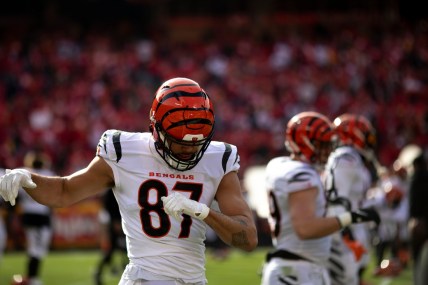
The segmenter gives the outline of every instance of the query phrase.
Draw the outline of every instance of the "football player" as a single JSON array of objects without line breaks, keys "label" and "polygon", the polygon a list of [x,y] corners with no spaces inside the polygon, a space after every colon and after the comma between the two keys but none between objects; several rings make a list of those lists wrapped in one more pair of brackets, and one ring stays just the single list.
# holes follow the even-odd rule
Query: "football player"
[{"label": "football player", "polygon": [[346,212],[333,217],[326,217],[326,200],[324,188],[320,176],[320,172],[328,157],[334,145],[336,135],[331,121],[322,114],[315,112],[302,112],[291,118],[287,125],[285,137],[285,145],[291,156],[273,158],[266,167],[266,188],[268,192],[270,214],[268,218],[272,234],[274,250],[268,254],[263,269],[261,285],[280,284],[300,284],[323,285],[330,284],[326,263],[330,255],[330,249],[331,239],[330,235],[353,223],[378,220],[378,216],[374,214],[369,210],[363,210],[356,212]]},{"label": "football player", "polygon": [[[324,174],[325,185],[329,202],[329,215],[337,215],[347,211],[354,211],[364,205],[367,192],[375,183],[373,177],[379,167],[374,154],[374,149],[376,142],[376,133],[371,123],[364,116],[351,114],[343,114],[333,121],[334,127],[338,137],[338,146],[331,154],[328,160]],[[329,270],[333,284],[356,285],[362,283],[361,276],[369,260],[369,250],[371,246],[368,224],[359,224],[357,225],[350,225],[341,232],[333,236],[331,257],[329,261]]]},{"label": "football player", "polygon": [[[3,257],[4,251],[6,247],[7,236],[7,232],[5,222],[5,218],[6,212],[5,205],[3,200],[0,200],[0,267]],[[0,168],[0,175],[3,175],[5,171],[3,168]]]},{"label": "football player", "polygon": [[[210,226],[225,243],[245,251],[252,251],[257,245],[257,232],[252,212],[243,196],[238,174],[240,160],[236,146],[224,142],[212,141],[215,119],[212,101],[198,83],[188,78],[173,78],[163,83],[157,91],[149,115],[151,132],[130,132],[115,130],[107,130],[100,139],[95,158],[84,168],[66,177],[47,177],[22,169],[13,169],[0,178],[0,196],[14,204],[18,188],[22,186],[37,202],[54,207],[65,207],[101,192],[108,188],[112,188],[120,209],[123,228],[126,238],[129,261],[120,281],[121,285],[143,284],[147,285],[206,284],[205,267],[205,247],[204,243],[206,227]],[[209,209],[215,199],[218,203],[220,211]]]},{"label": "football player", "polygon": [[123,254],[126,250],[125,236],[122,229],[122,221],[119,209],[113,191],[109,188],[103,195],[101,201],[101,208],[98,216],[100,225],[100,247],[102,256],[98,262],[94,276],[95,281],[95,285],[103,285],[103,273],[106,267],[110,266],[112,272],[116,272],[116,268],[114,262],[114,253],[119,251],[121,259],[121,265],[126,266],[125,257]]},{"label": "football player", "polygon": [[[40,272],[43,260],[48,253],[50,248],[52,233],[51,221],[52,209],[37,202],[20,187],[17,202],[20,209],[20,213],[21,223],[25,233],[27,257],[26,270],[22,284],[33,285],[41,285]],[[37,151],[29,151],[24,158],[24,166],[26,170],[42,175],[53,176],[54,172],[49,169],[49,160],[47,156],[41,152]]]},{"label": "football player", "polygon": [[409,208],[408,207],[408,185],[405,180],[401,177],[392,169],[386,169],[380,176],[376,187],[372,187],[369,191],[367,203],[371,203],[377,210],[382,220],[382,222],[377,229],[376,234],[375,252],[376,254],[376,263],[377,267],[374,272],[374,276],[396,276],[401,273],[402,267],[406,266],[409,258],[407,249],[408,245],[408,232],[407,228]]}]

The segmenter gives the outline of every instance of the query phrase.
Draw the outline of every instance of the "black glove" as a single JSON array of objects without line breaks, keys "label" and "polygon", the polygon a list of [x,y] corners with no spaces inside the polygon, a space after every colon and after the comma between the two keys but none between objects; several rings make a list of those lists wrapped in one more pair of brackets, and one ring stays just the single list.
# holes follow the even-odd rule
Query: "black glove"
[{"label": "black glove", "polygon": [[351,211],[352,223],[359,223],[373,221],[378,225],[379,225],[381,221],[380,217],[378,213],[375,209],[371,208],[361,208],[356,211],[352,212]]},{"label": "black glove", "polygon": [[342,228],[355,223],[360,223],[374,221],[378,226],[381,221],[378,213],[375,209],[371,208],[362,208],[355,211],[349,212],[344,213],[337,216],[337,218]]},{"label": "black glove", "polygon": [[352,207],[351,204],[351,203],[348,198],[342,197],[338,197],[334,199],[329,201],[330,203],[330,205],[340,205],[346,209],[348,211],[350,211]]}]

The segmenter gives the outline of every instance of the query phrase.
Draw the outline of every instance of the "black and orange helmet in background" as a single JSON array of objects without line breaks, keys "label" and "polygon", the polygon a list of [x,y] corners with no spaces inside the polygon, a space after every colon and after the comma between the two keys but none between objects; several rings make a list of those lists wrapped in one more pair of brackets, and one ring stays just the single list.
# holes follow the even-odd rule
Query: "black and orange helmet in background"
[{"label": "black and orange helmet in background", "polygon": [[334,119],[333,123],[338,136],[339,141],[339,145],[350,146],[356,149],[364,156],[371,161],[373,158],[373,153],[376,146],[377,139],[376,138],[376,132],[374,128],[368,119],[361,115],[351,114],[344,114]]},{"label": "black and orange helmet in background", "polygon": [[302,160],[311,163],[315,163],[324,164],[327,160],[336,140],[336,135],[331,121],[325,116],[317,112],[311,111],[302,112],[292,117],[288,122],[285,137],[285,144],[288,151],[298,157]]}]

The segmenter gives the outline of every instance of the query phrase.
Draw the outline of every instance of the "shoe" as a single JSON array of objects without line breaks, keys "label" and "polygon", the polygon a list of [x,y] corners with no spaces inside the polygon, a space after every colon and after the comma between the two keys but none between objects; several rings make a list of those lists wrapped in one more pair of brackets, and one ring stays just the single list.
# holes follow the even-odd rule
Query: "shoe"
[{"label": "shoe", "polygon": [[13,285],[28,285],[28,279],[23,277],[23,276],[19,274],[17,274],[13,275],[13,276],[10,284]]},{"label": "shoe", "polygon": [[399,262],[391,260],[383,260],[381,264],[381,266],[377,267],[374,272],[373,275],[377,277],[383,276],[384,277],[394,277],[398,276],[401,272],[402,268]]}]

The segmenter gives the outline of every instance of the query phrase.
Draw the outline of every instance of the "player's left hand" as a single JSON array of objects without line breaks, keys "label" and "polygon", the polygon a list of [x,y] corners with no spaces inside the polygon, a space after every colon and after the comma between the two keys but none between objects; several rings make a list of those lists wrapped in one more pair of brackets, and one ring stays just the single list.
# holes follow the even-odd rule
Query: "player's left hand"
[{"label": "player's left hand", "polygon": [[381,219],[379,213],[373,208],[360,208],[358,210],[341,214],[337,217],[342,228],[351,224],[361,223],[368,222],[375,222],[377,226],[381,223]]},{"label": "player's left hand", "polygon": [[161,198],[163,202],[164,206],[164,211],[168,214],[174,217],[175,219],[180,220],[180,218],[183,213],[200,220],[204,220],[208,215],[210,210],[208,206],[204,204],[187,198],[183,195],[177,192],[172,192],[169,196],[165,196]]},{"label": "player's left hand", "polygon": [[15,200],[18,194],[19,189],[22,187],[31,188],[35,188],[37,185],[32,181],[30,172],[24,169],[7,169],[6,174],[0,177],[0,195],[5,201],[9,201],[13,207],[15,204]]}]

